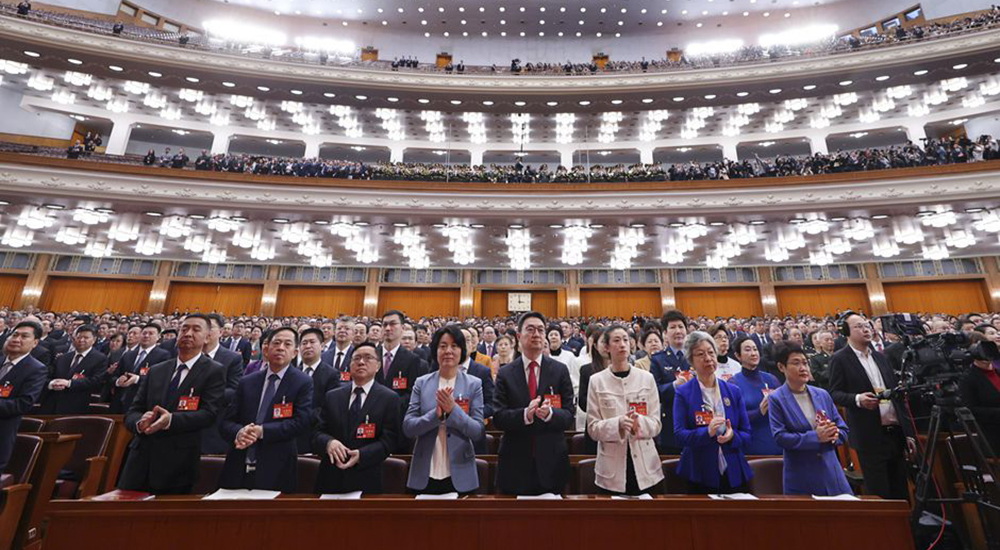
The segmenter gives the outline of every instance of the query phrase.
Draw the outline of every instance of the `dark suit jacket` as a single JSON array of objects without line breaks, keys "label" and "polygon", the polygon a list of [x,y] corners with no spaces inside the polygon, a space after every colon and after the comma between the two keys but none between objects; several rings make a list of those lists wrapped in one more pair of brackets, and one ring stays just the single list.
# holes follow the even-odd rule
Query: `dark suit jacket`
[{"label": "dark suit jacket", "polygon": [[[400,418],[404,418],[409,402],[412,388],[417,378],[428,372],[428,365],[415,354],[399,346],[388,371],[388,375],[384,377],[381,367],[377,373],[375,381],[392,390],[393,380],[398,377],[407,379],[406,388],[393,390],[400,397]],[[409,453],[411,449],[408,440],[401,436],[397,440],[397,447],[393,452],[400,453]]]},{"label": "dark suit jacket", "polygon": [[660,396],[662,428],[658,440],[660,452],[671,454],[680,452],[675,450],[679,447],[674,438],[673,404],[675,395],[675,387],[673,383],[676,379],[676,372],[690,370],[690,366],[685,358],[678,359],[669,349],[652,354],[650,361],[650,371],[656,381]]},{"label": "dark suit jacket", "polygon": [[[878,444],[884,436],[882,429],[880,412],[878,408],[871,410],[858,407],[855,400],[857,394],[874,391],[872,384],[852,347],[848,345],[833,354],[830,361],[830,393],[837,405],[845,408],[847,412],[847,420],[850,430],[851,445],[861,452],[879,449],[884,447]],[[870,352],[880,372],[887,389],[892,389],[897,386],[898,380],[887,359],[883,354],[872,350]],[[893,401],[898,419],[904,428],[907,424],[904,407],[898,406]]]},{"label": "dark suit jacket", "polygon": [[202,435],[202,452],[206,454],[226,454],[233,440],[225,441],[221,435],[221,422],[227,407],[234,399],[238,385],[244,371],[243,359],[241,355],[220,345],[215,354],[214,361],[222,365],[226,374],[223,400],[219,405],[219,414],[214,425],[205,430]]},{"label": "dark suit jacket", "polygon": [[53,344],[42,341],[31,350],[30,355],[48,368],[53,366],[56,355],[52,348]]},{"label": "dark suit jacket", "polygon": [[[168,396],[168,389],[177,364],[177,359],[171,359],[153,366],[141,382],[135,399],[125,417],[125,426],[135,435],[130,444],[130,450],[119,481],[119,489],[166,494],[184,494],[190,491],[198,477],[201,452],[201,431],[214,425],[220,410],[225,382],[225,373],[222,367],[203,353],[178,388],[179,395],[200,397],[197,411],[177,411],[178,396]],[[136,425],[144,413],[158,405],[172,413],[171,427],[151,435],[139,434]]]},{"label": "dark suit jacket", "polygon": [[224,342],[220,342],[220,346],[227,350],[237,353],[243,358],[243,365],[250,363],[252,352],[252,347],[250,341],[245,338],[241,338],[237,344],[237,350],[232,350],[231,347],[232,337]]},{"label": "dark suit jacket", "polygon": [[[288,367],[278,385],[274,397],[268,405],[267,414],[263,423],[263,437],[254,444],[256,459],[255,488],[295,493],[297,485],[297,438],[310,431],[312,422],[313,380],[303,372],[293,367]],[[234,400],[229,404],[222,422],[221,435],[230,445],[220,478],[220,487],[235,489],[244,488],[244,476],[246,471],[247,449],[237,450],[233,444],[240,429],[248,424],[255,423],[267,377],[271,374],[271,370],[262,370],[247,376],[240,381]],[[292,403],[292,417],[274,419],[274,405],[283,403]]]},{"label": "dark suit jacket", "polygon": [[[567,367],[549,357],[543,355],[538,382],[539,395],[548,393],[550,388],[560,396],[561,408],[553,408],[552,416],[548,422],[536,419],[529,425],[524,424],[524,410],[530,402],[523,358],[519,358],[499,370],[496,381],[493,420],[496,428],[504,432],[502,438],[498,455],[497,486],[503,494],[528,494],[536,491],[562,493],[568,480],[570,467],[564,431],[574,428],[575,420],[573,387]],[[533,469],[537,475],[535,480],[529,479]]]},{"label": "dark suit jacket", "polygon": [[972,366],[960,382],[960,390],[963,404],[969,408],[980,425],[981,430],[986,437],[996,457],[1000,450],[1000,392],[986,376],[983,370]]},{"label": "dark suit jacket", "polygon": [[154,365],[171,359],[169,352],[155,345],[144,358],[142,364],[135,364],[141,348],[126,353],[121,357],[116,374],[110,375],[113,394],[111,405],[112,413],[121,414],[128,410],[138,391],[139,383],[134,384],[126,388],[114,387],[114,380],[125,373],[140,375],[140,382],[143,377],[141,373],[143,369],[147,369]]},{"label": "dark suit jacket", "polygon": [[[72,372],[71,369],[72,361],[76,355],[75,351],[61,355],[54,366],[50,379],[64,379],[71,380],[71,385],[64,390],[58,391],[49,390],[47,384],[42,394],[40,413],[45,414],[76,415],[89,413],[90,397],[92,393],[99,393],[105,381],[106,369],[106,356],[92,348]],[[81,375],[82,378],[72,379]]]},{"label": "dark suit jacket", "polygon": [[321,361],[311,377],[314,389],[313,398],[312,419],[309,428],[297,438],[298,454],[307,454],[312,452],[312,437],[319,421],[319,412],[325,399],[326,393],[341,386],[340,373],[336,371],[329,365]]},{"label": "dark suit jacket", "polygon": [[[12,454],[21,417],[32,410],[34,404],[39,398],[47,381],[47,369],[43,364],[35,359],[30,355],[24,358],[0,380],[0,387],[7,385],[11,386],[10,395],[6,398],[0,397],[0,473],[3,472]],[[0,361],[0,366],[7,360],[4,356]]]},{"label": "dark suit jacket", "polygon": [[[332,368],[336,366],[336,360],[337,348],[335,342],[328,351],[324,352],[321,356],[321,363],[329,364]],[[354,349],[354,345],[350,344],[343,356],[338,369],[342,372],[349,372],[349,367]]]},{"label": "dark suit jacket", "polygon": [[[358,423],[350,421],[348,412],[353,385],[348,383],[326,394],[320,416],[319,424],[313,439],[313,450],[321,459],[315,490],[319,493],[344,493],[360,490],[368,494],[380,494],[382,490],[382,464],[396,446],[400,434],[401,424],[399,397],[391,390],[377,383],[373,384],[370,393],[365,400],[361,412],[359,422],[367,420],[375,425],[375,437],[371,439],[360,439],[356,438]],[[332,464],[326,451],[327,445],[333,439],[338,440],[351,450],[360,450],[359,462],[350,469],[343,470]]]}]

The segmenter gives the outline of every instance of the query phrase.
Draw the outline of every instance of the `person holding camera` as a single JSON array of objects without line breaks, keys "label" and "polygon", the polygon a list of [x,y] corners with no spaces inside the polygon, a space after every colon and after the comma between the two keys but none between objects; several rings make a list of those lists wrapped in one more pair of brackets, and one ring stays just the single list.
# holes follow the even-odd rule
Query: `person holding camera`
[{"label": "person holding camera", "polygon": [[908,499],[905,451],[908,443],[915,447],[915,442],[907,440],[902,429],[903,422],[908,422],[905,408],[896,406],[889,390],[897,386],[898,380],[886,357],[872,348],[873,329],[871,323],[861,315],[854,312],[846,312],[839,321],[841,335],[847,339],[847,345],[835,353],[830,360],[830,392],[836,404],[846,408],[851,444],[857,450],[867,492],[888,499]]},{"label": "person holding camera", "polygon": [[[997,360],[991,360],[990,356],[996,357],[996,345],[988,341],[983,341],[969,349],[973,360],[973,365],[965,374],[960,382],[960,393],[963,405],[970,409],[995,456],[1000,452],[1000,375],[997,370],[996,365]],[[992,346],[992,353],[987,349]]]}]

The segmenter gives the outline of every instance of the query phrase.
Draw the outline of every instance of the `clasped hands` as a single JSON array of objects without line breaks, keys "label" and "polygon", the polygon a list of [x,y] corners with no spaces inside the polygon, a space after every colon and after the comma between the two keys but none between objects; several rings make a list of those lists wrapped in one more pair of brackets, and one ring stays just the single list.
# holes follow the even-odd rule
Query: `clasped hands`
[{"label": "clasped hands", "polygon": [[116,381],[116,387],[128,387],[133,385],[139,381],[139,375],[131,373],[123,373]]},{"label": "clasped hands", "polygon": [[247,448],[263,437],[263,427],[252,423],[245,426],[238,431],[235,441],[235,449],[242,450]]},{"label": "clasped hands", "polygon": [[442,418],[446,415],[451,413],[456,403],[455,403],[453,395],[453,388],[446,388],[442,389],[438,389],[436,395],[436,414],[438,418]]},{"label": "clasped hands", "polygon": [[53,379],[49,384],[49,389],[55,391],[62,391],[70,387],[71,383],[71,380],[65,379]]},{"label": "clasped hands", "polygon": [[834,443],[839,437],[839,427],[832,421],[828,419],[818,422],[815,430],[817,434],[820,443]]},{"label": "clasped hands", "polygon": [[[727,443],[733,439],[734,435],[731,425],[731,421],[720,416],[716,416],[711,420],[708,426],[708,433],[716,438],[717,442],[721,445]],[[723,426],[725,427],[725,431],[720,435],[716,435]]]},{"label": "clasped hands", "polygon": [[360,451],[355,449],[350,449],[338,440],[334,439],[327,444],[327,453],[331,462],[341,469],[348,469],[356,465],[360,458]]},{"label": "clasped hands", "polygon": [[169,427],[171,420],[171,413],[159,405],[155,405],[153,410],[145,412],[137,424],[137,431],[146,435],[150,435]]},{"label": "clasped hands", "polygon": [[531,401],[530,402],[525,412],[525,416],[528,421],[535,418],[544,422],[552,413],[552,409],[548,400],[543,400],[542,396],[540,395]]},{"label": "clasped hands", "polygon": [[640,428],[641,424],[639,420],[639,415],[633,410],[625,414],[626,415],[619,416],[619,431],[624,434],[630,433],[636,438],[640,437]]}]

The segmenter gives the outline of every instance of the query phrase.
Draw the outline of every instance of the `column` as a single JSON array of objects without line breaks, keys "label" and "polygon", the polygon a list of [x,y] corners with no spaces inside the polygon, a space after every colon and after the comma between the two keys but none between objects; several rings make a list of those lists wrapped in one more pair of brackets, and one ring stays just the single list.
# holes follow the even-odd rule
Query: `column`
[{"label": "column", "polygon": [[918,145],[922,145],[922,140],[927,137],[926,129],[922,121],[904,126],[909,140]]},{"label": "column", "polygon": [[649,165],[654,163],[654,152],[652,147],[645,147],[639,149],[641,163]]},{"label": "column", "polygon": [[660,270],[660,275],[661,281],[660,285],[661,303],[663,312],[677,308],[676,302],[675,289],[672,280],[672,270],[664,268]]},{"label": "column", "polygon": [[260,307],[261,315],[270,317],[275,315],[276,304],[279,287],[280,266],[276,265],[268,265],[261,300],[261,305]]},{"label": "column", "polygon": [[560,164],[567,168],[571,168],[574,164],[574,150],[570,149],[562,149],[559,151],[560,155]]},{"label": "column", "polygon": [[991,306],[990,311],[1000,311],[1000,268],[998,268],[997,257],[993,256],[980,257],[986,275],[985,284],[989,294],[988,298]]},{"label": "column", "polygon": [[321,140],[311,139],[305,141],[305,149],[304,158],[308,159],[317,158],[320,156],[320,150],[322,145]]},{"label": "column", "polygon": [[474,315],[474,279],[475,271],[470,269],[460,271],[461,275],[460,304],[459,317],[470,317]]},{"label": "column", "polygon": [[812,154],[828,154],[829,152],[827,141],[825,135],[810,135],[808,137],[810,144]]},{"label": "column", "polygon": [[571,270],[567,272],[567,284],[565,296],[566,312],[566,316],[577,317],[581,315],[582,308],[581,304],[579,278],[580,280],[580,270]]},{"label": "column", "polygon": [[762,309],[765,316],[775,317],[779,315],[775,288],[773,282],[771,268],[767,266],[757,267],[758,279],[760,284],[759,291],[761,298]]},{"label": "column", "polygon": [[22,291],[20,302],[17,308],[22,310],[32,307],[37,307],[47,282],[49,271],[49,267],[53,257],[48,254],[37,254],[34,265],[29,273]]},{"label": "column", "polygon": [[469,149],[470,157],[470,166],[476,166],[483,164],[484,149]]},{"label": "column", "polygon": [[398,146],[390,146],[390,163],[402,163],[404,158],[405,146],[400,145]]},{"label": "column", "polygon": [[738,142],[734,140],[725,141],[719,144],[722,148],[723,158],[727,160],[736,161],[738,160],[738,155],[737,150]]},{"label": "column", "polygon": [[233,134],[229,131],[224,130],[220,130],[213,133],[213,141],[211,149],[211,154],[215,155],[218,154],[227,154],[229,149],[231,139]]},{"label": "column", "polygon": [[864,264],[866,280],[866,286],[868,293],[871,310],[870,314],[873,316],[883,315],[888,313],[887,303],[883,285],[878,270],[877,265],[873,263]]},{"label": "column", "polygon": [[169,290],[170,278],[174,263],[170,261],[161,261],[158,266],[155,279],[151,288],[147,308],[148,312],[154,314],[164,312],[165,304]]},{"label": "column", "polygon": [[113,122],[112,130],[107,143],[105,154],[112,155],[125,155],[134,122],[130,119],[126,118],[116,118]]},{"label": "column", "polygon": [[378,309],[380,282],[382,270],[379,268],[368,268],[368,273],[366,285],[362,312],[363,316],[374,317],[378,315],[377,309]]}]

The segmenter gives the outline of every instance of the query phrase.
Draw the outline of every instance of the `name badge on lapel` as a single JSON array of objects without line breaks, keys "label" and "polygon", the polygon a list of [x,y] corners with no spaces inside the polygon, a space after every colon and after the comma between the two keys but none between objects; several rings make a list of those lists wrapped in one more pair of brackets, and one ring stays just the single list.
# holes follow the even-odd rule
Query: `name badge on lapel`
[{"label": "name badge on lapel", "polygon": [[365,422],[358,425],[356,432],[356,439],[374,439],[375,437],[376,428],[375,424],[369,422],[369,418],[366,414]]},{"label": "name badge on lapel", "polygon": [[703,410],[694,412],[695,426],[708,426],[714,418],[714,413],[708,405],[703,405]]},{"label": "name badge on lapel", "polygon": [[144,377],[148,374],[149,368],[148,366],[143,366],[145,367],[140,368],[138,373],[140,377]]},{"label": "name badge on lapel", "polygon": [[194,396],[194,389],[192,388],[189,395],[180,397],[178,402],[177,411],[191,412],[199,410],[200,396]]},{"label": "name badge on lapel", "polygon": [[85,376],[83,372],[80,372],[73,374],[71,378],[73,380],[81,380],[85,378]]},{"label": "name badge on lapel", "polygon": [[456,405],[458,405],[464,412],[464,413],[468,415],[470,410],[470,400],[467,398],[462,398],[460,395],[455,401]]},{"label": "name badge on lapel", "polygon": [[279,404],[275,404],[273,408],[273,419],[282,419],[291,418],[293,414],[293,403],[286,403],[286,398],[282,396],[282,402]]},{"label": "name badge on lapel", "polygon": [[351,381],[351,377],[350,372],[346,371],[342,371],[340,374],[340,381],[343,382],[347,382]]},{"label": "name badge on lapel", "polygon": [[643,416],[647,416],[647,403],[643,402],[629,402],[628,407],[629,411]]},{"label": "name badge on lapel", "polygon": [[406,390],[408,386],[408,379],[401,376],[393,378],[391,386],[393,390]]},{"label": "name badge on lapel", "polygon": [[4,383],[4,384],[0,389],[0,398],[9,398],[13,391],[14,387],[9,381]]},{"label": "name badge on lapel", "polygon": [[544,401],[549,404],[550,407],[555,408],[562,408],[561,398],[560,394],[555,393],[551,386],[548,393],[544,395]]},{"label": "name badge on lapel", "polygon": [[825,410],[820,410],[816,412],[815,421],[817,425],[825,423],[830,422],[830,420]]}]

